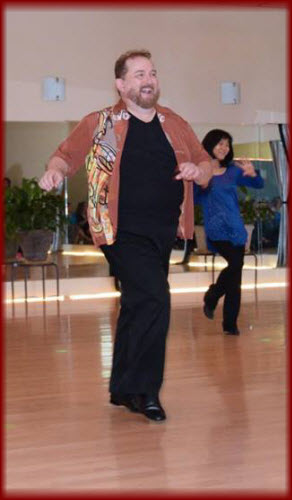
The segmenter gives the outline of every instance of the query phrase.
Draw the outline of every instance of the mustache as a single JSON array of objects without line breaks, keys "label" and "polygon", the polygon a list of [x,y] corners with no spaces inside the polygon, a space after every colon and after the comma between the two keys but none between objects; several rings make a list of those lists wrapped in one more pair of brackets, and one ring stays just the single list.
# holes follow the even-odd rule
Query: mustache
[{"label": "mustache", "polygon": [[154,91],[154,86],[152,85],[145,85],[139,89],[141,90],[139,91],[150,89]]}]

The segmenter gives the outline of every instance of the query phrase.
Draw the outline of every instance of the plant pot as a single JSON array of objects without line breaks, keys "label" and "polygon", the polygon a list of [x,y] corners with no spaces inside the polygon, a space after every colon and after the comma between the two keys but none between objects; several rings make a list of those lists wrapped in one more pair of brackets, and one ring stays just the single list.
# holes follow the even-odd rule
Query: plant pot
[{"label": "plant pot", "polygon": [[16,258],[17,251],[19,247],[19,238],[20,237],[16,236],[12,238],[5,238],[5,259],[11,259]]},{"label": "plant pot", "polygon": [[20,245],[22,249],[23,255],[24,258],[31,261],[42,261],[47,259],[48,251],[49,250],[53,240],[53,231],[38,229],[40,230],[33,230],[20,233]]}]

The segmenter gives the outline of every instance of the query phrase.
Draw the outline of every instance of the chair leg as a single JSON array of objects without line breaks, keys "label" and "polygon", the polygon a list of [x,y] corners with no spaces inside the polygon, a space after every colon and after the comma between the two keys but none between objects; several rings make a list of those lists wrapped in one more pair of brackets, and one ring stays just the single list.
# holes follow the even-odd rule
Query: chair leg
[{"label": "chair leg", "polygon": [[216,254],[212,254],[212,284],[214,284],[215,280],[215,260]]},{"label": "chair leg", "polygon": [[46,265],[51,266],[55,269],[56,291],[56,295],[58,298],[60,294],[59,285],[59,271],[58,264],[56,264],[55,262],[51,262]]},{"label": "chair leg", "polygon": [[184,242],[184,249],[183,258],[181,262],[178,263],[180,264],[188,264],[190,260],[191,252],[192,254],[191,244],[191,240],[185,239]]},{"label": "chair leg", "polygon": [[257,273],[258,261],[257,256],[258,255],[254,254],[255,264],[255,288],[257,288]]},{"label": "chair leg", "polygon": [[255,264],[255,300],[256,304],[258,303],[257,288],[257,274],[258,260],[257,256],[254,252],[253,256],[254,254]]},{"label": "chair leg", "polygon": [[43,294],[43,300],[45,300],[46,296],[45,278],[45,265],[41,265],[42,276],[42,280]]}]

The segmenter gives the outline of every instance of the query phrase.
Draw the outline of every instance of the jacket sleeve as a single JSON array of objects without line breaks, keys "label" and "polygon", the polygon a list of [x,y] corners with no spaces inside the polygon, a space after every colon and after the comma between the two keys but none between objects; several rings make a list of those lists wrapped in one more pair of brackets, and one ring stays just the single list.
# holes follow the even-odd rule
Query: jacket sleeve
[{"label": "jacket sleeve", "polygon": [[202,185],[206,185],[210,180],[213,174],[213,170],[211,164],[211,158],[200,142],[193,130],[189,124],[187,124],[188,142],[191,153],[191,159],[193,163],[199,167],[200,171],[200,176],[196,182],[197,184]]},{"label": "jacket sleeve", "polygon": [[58,147],[55,152],[51,155],[47,165],[47,169],[59,167],[63,170],[66,175],[71,176],[85,163],[85,158],[92,144],[93,134],[98,122],[98,112],[94,112],[84,117],[75,127],[69,135]]}]

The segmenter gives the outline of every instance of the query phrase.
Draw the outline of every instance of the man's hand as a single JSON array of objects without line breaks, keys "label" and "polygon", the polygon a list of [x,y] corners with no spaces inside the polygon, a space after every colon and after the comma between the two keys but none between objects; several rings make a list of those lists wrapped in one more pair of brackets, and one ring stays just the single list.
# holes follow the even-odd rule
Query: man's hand
[{"label": "man's hand", "polygon": [[189,162],[182,162],[184,163],[180,163],[177,167],[178,172],[179,171],[175,177],[176,180],[184,180],[191,181],[195,182],[201,175],[201,170],[198,166],[193,163]]},{"label": "man's hand", "polygon": [[47,167],[46,171],[39,181],[39,186],[43,189],[49,191],[54,188],[58,188],[59,184],[63,182],[64,178],[67,174],[68,170],[68,166],[65,161],[61,157],[53,156],[50,160]]},{"label": "man's hand", "polygon": [[57,188],[62,181],[63,183],[64,177],[64,175],[62,171],[58,169],[48,169],[39,181],[39,186],[43,189],[49,191],[54,188]]}]

